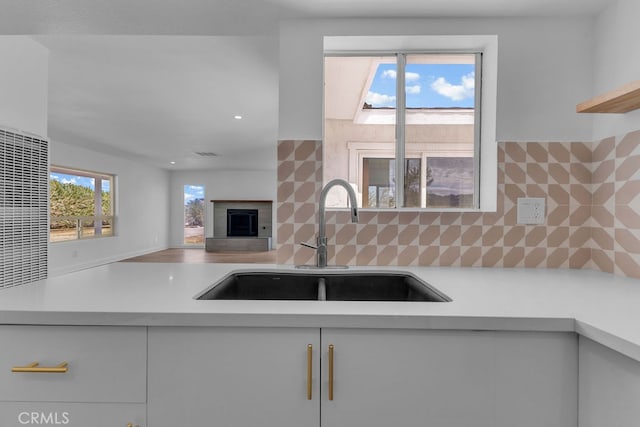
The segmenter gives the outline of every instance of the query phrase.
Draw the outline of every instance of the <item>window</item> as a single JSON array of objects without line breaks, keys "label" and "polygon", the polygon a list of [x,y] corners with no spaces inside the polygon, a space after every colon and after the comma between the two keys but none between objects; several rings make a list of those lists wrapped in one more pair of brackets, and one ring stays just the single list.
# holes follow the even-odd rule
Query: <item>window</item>
[{"label": "window", "polygon": [[[324,68],[323,175],[325,182],[335,178],[346,179],[357,192],[359,207],[378,209],[414,209],[495,211],[497,197],[497,145],[495,141],[497,78],[497,36],[324,36]],[[344,207],[347,203],[346,192],[332,191],[327,198],[327,207]]]},{"label": "window", "polygon": [[[361,208],[401,208],[478,209],[479,195],[475,184],[479,182],[478,152],[479,144],[479,107],[481,53],[443,53],[407,54],[399,52],[386,56],[354,55],[325,56],[325,151],[328,159],[342,159],[325,168],[325,179],[347,178],[358,194]],[[341,196],[335,196],[331,202],[333,206],[345,206]]]},{"label": "window", "polygon": [[[362,164],[362,180],[363,184],[362,203],[362,207],[369,208],[391,208],[395,206],[395,196],[393,191],[395,184],[395,159],[391,158],[368,158],[364,157]],[[422,170],[421,165],[421,159],[416,159],[410,158],[405,160],[405,180],[404,187],[405,201],[407,206],[420,207],[420,192],[421,174]]]},{"label": "window", "polygon": [[57,242],[90,238],[107,237],[114,235],[114,176],[108,174],[74,169],[56,166],[51,166],[49,175],[50,195],[50,215],[49,238],[50,242]]},{"label": "window", "polygon": [[198,185],[185,185],[184,188],[184,238],[183,243],[190,245],[204,245],[204,186]]},{"label": "window", "polygon": [[473,170],[474,170],[473,158],[469,157],[427,157],[426,176],[426,206],[436,208],[459,207],[466,207],[473,206],[474,182]]},{"label": "window", "polygon": [[362,198],[362,207],[369,207],[373,208],[382,207],[393,207],[395,204],[395,198],[392,190],[394,186],[395,176],[395,164],[394,159],[386,158],[363,158],[362,173],[363,189]]}]

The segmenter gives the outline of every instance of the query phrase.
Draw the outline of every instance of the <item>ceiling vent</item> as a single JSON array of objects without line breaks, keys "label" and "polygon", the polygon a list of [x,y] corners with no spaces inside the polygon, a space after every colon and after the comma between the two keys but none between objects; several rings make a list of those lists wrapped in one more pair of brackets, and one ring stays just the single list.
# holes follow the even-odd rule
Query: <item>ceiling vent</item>
[{"label": "ceiling vent", "polygon": [[219,154],[212,152],[195,152],[196,155],[203,157],[218,157],[219,155]]}]

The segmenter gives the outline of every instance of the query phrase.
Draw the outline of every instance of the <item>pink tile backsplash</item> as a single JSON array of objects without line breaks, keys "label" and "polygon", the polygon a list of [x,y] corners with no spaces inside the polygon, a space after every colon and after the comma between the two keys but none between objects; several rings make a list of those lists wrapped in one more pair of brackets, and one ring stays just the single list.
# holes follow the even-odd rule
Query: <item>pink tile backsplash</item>
[{"label": "pink tile backsplash", "polygon": [[[498,208],[496,213],[361,212],[359,224],[351,224],[348,212],[330,210],[327,214],[327,234],[329,241],[328,264],[363,265],[399,265],[568,268],[589,268],[627,276],[640,277],[640,130],[620,137],[605,139],[596,143],[572,142],[526,143],[506,142],[498,144]],[[317,229],[317,206],[322,184],[322,146],[319,140],[288,140],[278,142],[278,264],[314,264],[315,251],[298,245],[301,241],[314,242]],[[542,225],[520,225],[516,223],[517,197],[546,197],[546,222]]]}]

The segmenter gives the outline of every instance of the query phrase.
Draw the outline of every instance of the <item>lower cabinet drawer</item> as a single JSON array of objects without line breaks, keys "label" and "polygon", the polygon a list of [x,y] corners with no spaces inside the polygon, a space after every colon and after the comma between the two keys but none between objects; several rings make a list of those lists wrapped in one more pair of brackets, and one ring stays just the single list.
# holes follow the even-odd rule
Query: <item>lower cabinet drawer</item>
[{"label": "lower cabinet drawer", "polygon": [[89,427],[125,427],[130,426],[146,427],[146,404],[115,404],[69,403],[63,402],[59,403],[41,402],[1,402],[0,407],[0,426],[4,427],[45,426]]},{"label": "lower cabinet drawer", "polygon": [[146,362],[147,356],[146,327],[58,326],[15,326],[1,325],[0,333],[0,402],[37,402],[146,403]]}]

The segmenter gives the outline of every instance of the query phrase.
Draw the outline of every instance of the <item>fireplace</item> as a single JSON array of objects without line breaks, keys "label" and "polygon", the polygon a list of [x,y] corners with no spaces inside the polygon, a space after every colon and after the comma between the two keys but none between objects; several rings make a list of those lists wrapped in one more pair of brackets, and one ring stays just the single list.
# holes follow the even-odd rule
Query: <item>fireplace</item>
[{"label": "fireplace", "polygon": [[205,241],[205,248],[207,252],[240,251],[249,251],[256,252],[272,250],[272,214],[273,202],[269,200],[211,200],[213,216],[213,237],[207,237]]},{"label": "fireplace", "polygon": [[227,237],[249,237],[258,236],[258,209],[227,209]]}]

